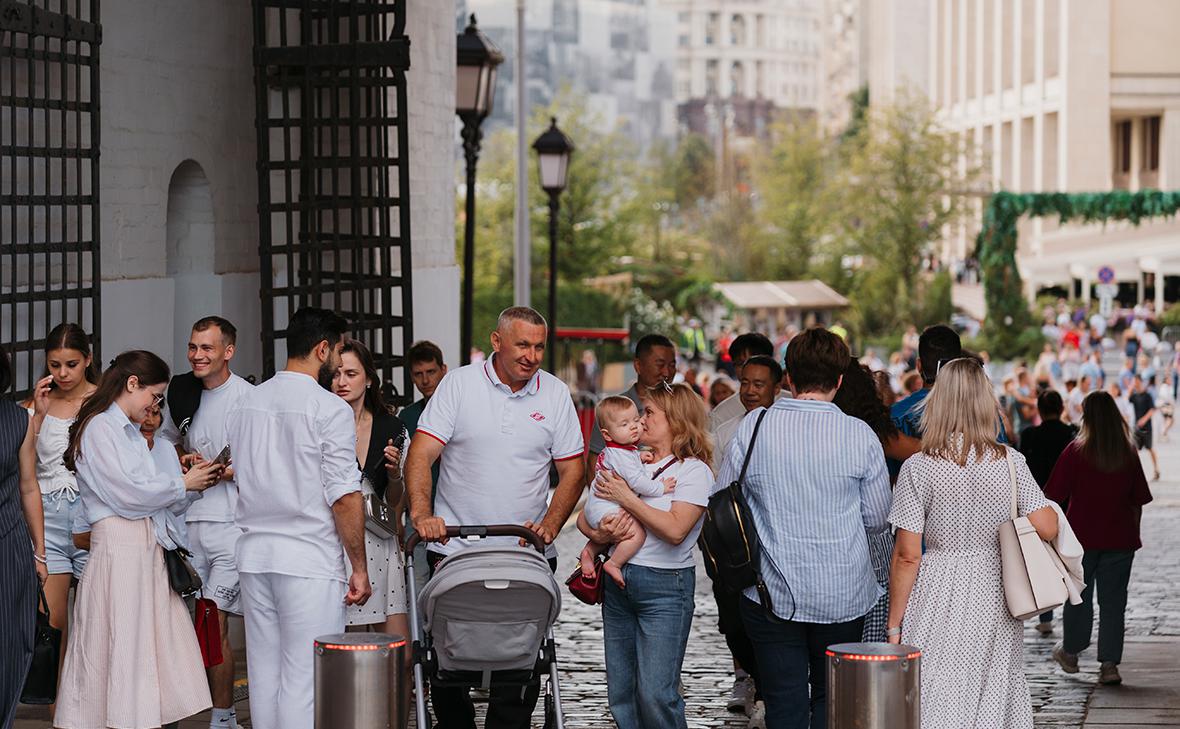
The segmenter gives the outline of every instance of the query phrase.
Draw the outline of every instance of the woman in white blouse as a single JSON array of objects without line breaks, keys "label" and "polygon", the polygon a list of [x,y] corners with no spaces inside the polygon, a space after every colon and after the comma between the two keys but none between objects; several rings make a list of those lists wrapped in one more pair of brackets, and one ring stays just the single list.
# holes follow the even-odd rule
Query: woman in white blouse
[{"label": "woman in white blouse", "polygon": [[69,729],[97,729],[102,727],[155,728],[199,712],[211,706],[201,655],[187,609],[179,596],[171,590],[164,566],[163,549],[174,549],[182,538],[169,514],[218,480],[221,468],[212,462],[195,465],[185,475],[161,472],[138,427],[161,402],[170,376],[166,363],[148,351],[129,351],[118,356],[80,410],[66,446],[65,465],[77,474],[85,521],[92,525],[91,557],[78,588],[74,635],[67,649],[54,726]]}]

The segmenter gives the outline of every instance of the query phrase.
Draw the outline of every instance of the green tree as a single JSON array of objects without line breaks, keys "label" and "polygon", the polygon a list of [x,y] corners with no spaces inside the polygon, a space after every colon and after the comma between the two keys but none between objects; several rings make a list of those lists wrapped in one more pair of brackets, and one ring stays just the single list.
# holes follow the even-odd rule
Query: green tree
[{"label": "green tree", "polygon": [[[941,128],[927,101],[913,96],[904,96],[897,104],[870,112],[858,138],[851,144],[845,176],[837,183],[842,191],[842,224],[872,268],[881,269],[874,272],[871,287],[856,293],[873,292],[873,299],[864,303],[864,308],[874,310],[873,321],[888,320],[896,327],[921,319],[926,282],[922,277],[923,257],[932,252],[949,227],[961,221],[967,212],[966,197],[978,177],[978,170],[962,161],[969,158],[961,139]],[[876,324],[869,331],[879,334]]]},{"label": "green tree", "polygon": [[763,202],[760,216],[766,225],[764,265],[758,276],[770,279],[799,279],[808,277],[822,241],[832,227],[833,201],[830,145],[821,137],[818,125],[812,120],[794,120],[777,124],[771,131],[773,145],[769,154],[754,163],[754,181]]}]

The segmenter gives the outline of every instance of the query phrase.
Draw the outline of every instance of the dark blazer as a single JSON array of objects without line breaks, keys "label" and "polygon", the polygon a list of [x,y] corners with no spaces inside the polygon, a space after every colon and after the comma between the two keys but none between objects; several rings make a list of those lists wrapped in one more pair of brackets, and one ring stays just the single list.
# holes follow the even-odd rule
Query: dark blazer
[{"label": "dark blazer", "polygon": [[[384,499],[388,483],[388,474],[384,466],[383,450],[391,439],[395,441],[401,436],[406,434],[406,428],[400,419],[395,415],[387,413],[375,413],[369,444],[364,462],[361,466],[362,471],[368,478],[378,496]],[[404,457],[405,443],[401,449]],[[408,443],[408,435],[404,436]]]}]

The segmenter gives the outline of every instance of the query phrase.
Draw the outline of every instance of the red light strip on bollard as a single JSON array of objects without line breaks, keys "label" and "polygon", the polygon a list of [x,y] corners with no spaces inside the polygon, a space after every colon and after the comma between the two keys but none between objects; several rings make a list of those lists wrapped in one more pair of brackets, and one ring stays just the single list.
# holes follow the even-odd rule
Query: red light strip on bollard
[{"label": "red light strip on bollard", "polygon": [[903,656],[897,655],[879,655],[851,654],[837,653],[827,649],[826,655],[830,657],[837,657],[845,660],[875,662],[897,661],[902,659],[911,660],[921,657],[921,652],[917,651]]},{"label": "red light strip on bollard", "polygon": [[344,651],[371,651],[380,650],[386,648],[394,648],[406,645],[405,640],[398,642],[393,642],[385,644],[347,645],[315,642],[316,647],[327,650]]}]

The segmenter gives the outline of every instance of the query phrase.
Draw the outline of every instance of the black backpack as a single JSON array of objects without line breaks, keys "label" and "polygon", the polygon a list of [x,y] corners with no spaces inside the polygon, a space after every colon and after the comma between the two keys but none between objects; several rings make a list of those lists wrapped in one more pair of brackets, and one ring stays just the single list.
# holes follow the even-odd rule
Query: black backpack
[{"label": "black backpack", "polygon": [[736,480],[710,497],[699,540],[705,559],[706,571],[712,579],[728,592],[740,592],[750,587],[756,587],[763,609],[773,616],[773,604],[761,573],[761,545],[750,510],[741,490],[759,429],[768,410],[764,409],[759,415],[746,451],[740,474]]}]

